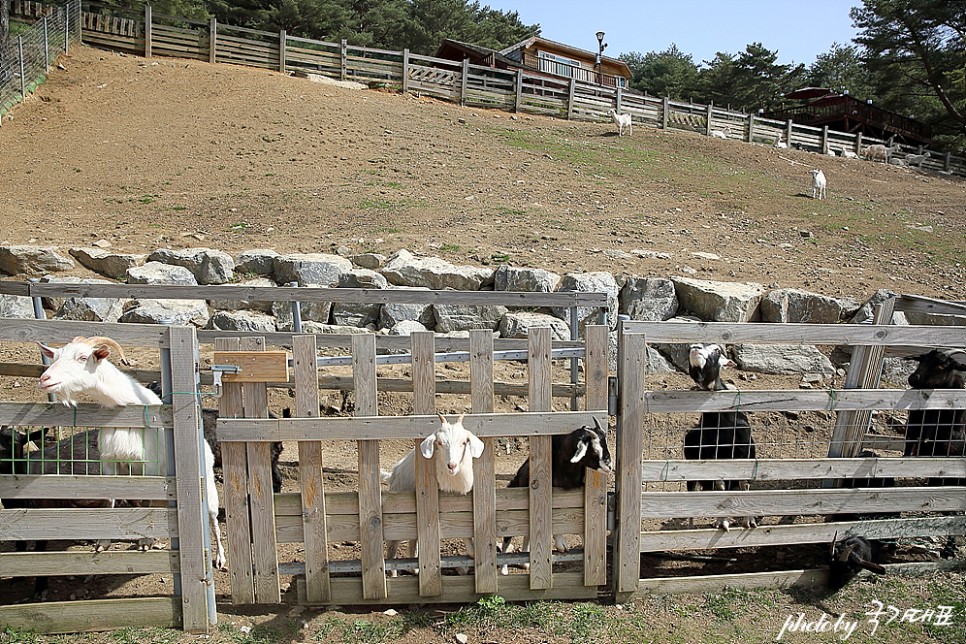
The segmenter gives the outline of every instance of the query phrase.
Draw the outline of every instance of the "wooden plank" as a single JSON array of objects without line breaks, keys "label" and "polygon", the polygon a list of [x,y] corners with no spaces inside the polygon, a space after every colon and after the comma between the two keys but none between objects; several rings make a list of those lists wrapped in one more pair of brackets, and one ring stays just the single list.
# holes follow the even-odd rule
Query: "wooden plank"
[{"label": "wooden plank", "polygon": [[[364,416],[348,417],[331,417],[323,419],[259,419],[219,418],[218,439],[223,442],[256,441],[329,440],[367,440],[414,439],[427,436],[438,428],[439,422],[435,414],[392,417]],[[464,419],[464,426],[479,437],[520,436],[544,436],[569,433],[575,426],[592,425],[595,415],[603,426],[607,422],[606,414],[599,412],[562,412],[526,412],[475,414]]]},{"label": "wooden plank", "polygon": [[[41,475],[0,475],[0,499],[109,499],[172,500],[176,498],[176,479],[159,477],[127,477],[92,475],[74,475],[65,474],[57,476]],[[39,465],[40,461],[30,461]]]},{"label": "wooden plank", "polygon": [[669,324],[661,322],[649,322],[627,321],[624,326],[627,333],[644,333],[651,343],[669,343],[716,342],[724,344],[748,343],[763,344],[808,344],[881,345],[898,344],[927,347],[944,346],[963,346],[966,342],[966,327],[940,327],[924,325],[888,326],[841,324],[822,324],[786,323],[780,324],[758,323],[732,323],[700,322],[685,324]]},{"label": "wooden plank", "polygon": [[[235,443],[222,443],[224,505],[226,509],[226,534],[228,542],[228,560],[232,602],[236,604],[255,604],[251,535],[251,520],[249,512],[247,451],[243,442]],[[243,415],[242,383],[227,383],[223,388],[219,404],[219,435],[221,423],[227,418]],[[240,349],[240,340],[233,338],[217,339],[215,345],[217,349],[232,351]]]},{"label": "wooden plank", "polygon": [[905,488],[774,490],[691,492],[645,492],[641,498],[642,516],[649,518],[674,518],[700,516],[715,517],[742,516],[775,516],[886,512],[941,511],[966,511],[966,487],[943,487]]},{"label": "wooden plank", "polygon": [[[439,489],[435,467],[435,459],[424,459],[419,451],[420,437],[414,440],[415,460],[415,489],[419,571],[419,591],[421,596],[438,596],[442,593],[440,539]],[[434,334],[428,331],[412,333],[411,337],[413,396],[413,414],[435,414],[435,355]],[[414,557],[415,553],[409,552],[408,557]]]},{"label": "wooden plank", "polygon": [[[255,601],[259,603],[279,603],[281,596],[276,546],[271,468],[271,446],[264,442],[247,442],[249,506],[251,519],[255,594]],[[244,416],[250,418],[266,418],[268,414],[267,387],[264,382],[242,382]],[[263,351],[265,346],[264,338],[249,338],[241,340],[241,350],[246,351]]]},{"label": "wooden plank", "polygon": [[92,403],[80,403],[75,407],[69,407],[59,403],[28,403],[2,402],[0,406],[0,424],[7,426],[24,426],[37,427],[44,426],[75,427],[79,426],[102,427],[147,427],[153,429],[172,427],[173,417],[170,407],[161,406],[135,406],[108,408]]},{"label": "wooden plank", "polygon": [[[383,599],[387,597],[387,591],[383,553],[384,544],[380,481],[379,442],[374,440],[360,440],[358,444],[359,478],[358,486],[359,496],[359,522],[361,534],[361,549],[363,596],[368,599]],[[355,379],[356,405],[355,414],[375,417],[378,413],[375,359],[375,339],[372,334],[352,336],[353,375]]]},{"label": "wooden plank", "polygon": [[175,473],[179,481],[177,492],[178,537],[180,553],[182,614],[184,631],[192,633],[207,633],[214,624],[209,622],[208,600],[214,598],[210,543],[206,543],[204,534],[208,520],[207,494],[216,494],[215,490],[207,491],[202,489],[206,477],[201,469],[203,460],[201,444],[204,439],[201,433],[200,403],[195,393],[196,356],[198,348],[193,327],[171,326],[169,331],[172,383],[173,396],[171,404],[174,415],[173,444]]},{"label": "wooden plank", "polygon": [[617,428],[616,490],[617,502],[617,531],[614,548],[613,577],[614,591],[620,602],[627,593],[637,590],[640,567],[640,557],[641,493],[642,487],[640,462],[643,451],[643,429],[645,408],[642,394],[645,388],[646,348],[645,335],[627,332],[627,322],[621,322],[618,334],[618,370],[620,405]]},{"label": "wooden plank", "polygon": [[661,578],[645,578],[640,580],[638,594],[669,594],[719,592],[726,588],[774,588],[778,589],[789,588],[808,588],[827,585],[828,568],[811,570],[798,570],[752,573],[726,574]]},{"label": "wooden plank", "polygon": [[[322,473],[322,444],[317,441],[302,441],[298,443],[299,455],[300,509],[302,520],[304,544],[306,595],[309,602],[327,602],[331,597],[329,568],[325,488]],[[319,417],[319,399],[316,362],[317,348],[314,335],[295,336],[293,344],[296,397],[295,415],[301,417]]]},{"label": "wooden plank", "polygon": [[0,606],[0,624],[7,628],[49,634],[72,633],[90,631],[101,631],[125,628],[152,627],[177,628],[182,624],[180,600],[170,597],[106,599],[86,601],[46,602],[31,604]]},{"label": "wooden plank", "polygon": [[[585,521],[584,532],[584,584],[588,586],[598,586],[606,583],[607,510],[607,482],[608,476],[596,470],[587,470],[584,491]],[[584,361],[586,386],[586,393],[585,405],[587,410],[602,410],[605,415],[608,405],[608,327],[601,325],[588,325],[585,329],[586,352]],[[605,421],[602,426],[607,433],[608,425]]]},{"label": "wooden plank", "polygon": [[[552,587],[552,565],[551,560],[552,538],[552,499],[551,436],[531,436],[530,441],[529,471],[530,529],[530,588],[534,590],[544,590]],[[552,381],[551,342],[550,329],[546,327],[530,328],[529,335],[530,347],[528,367],[530,390],[528,408],[532,411],[550,411],[551,406],[550,385]]]},{"label": "wooden plank", "polygon": [[0,510],[0,541],[48,540],[61,539],[92,540],[108,539],[112,540],[137,540],[141,538],[165,539],[178,536],[178,511],[164,508],[87,508],[81,509],[59,508],[55,509],[20,509]]},{"label": "wooden plank", "polygon": [[91,322],[2,318],[0,322],[0,340],[23,342],[39,341],[48,344],[64,344],[77,335],[83,335],[88,337],[106,335],[116,340],[123,346],[131,346],[157,348],[168,348],[167,328],[162,325],[136,324],[112,324],[100,322]]},{"label": "wooden plank", "polygon": [[962,408],[962,392],[954,390],[831,389],[827,390],[734,390],[714,392],[700,391],[647,391],[643,393],[649,413],[670,412],[689,413],[711,411],[830,411],[876,409],[908,410],[913,409],[953,409]]},{"label": "wooden plank", "polygon": [[[498,589],[498,576],[496,554],[497,540],[495,454],[496,442],[492,437],[482,438],[485,447],[482,456],[474,461],[473,517],[475,576],[475,592],[482,594],[496,593]],[[470,377],[472,410],[474,414],[493,412],[494,403],[493,370],[493,338],[490,330],[470,330]]]},{"label": "wooden plank", "polygon": [[[582,573],[563,572],[555,574],[556,583],[553,588],[544,590],[532,590],[528,584],[528,575],[512,575],[500,578],[500,596],[509,601],[572,600],[593,600],[597,598],[597,588],[582,585]],[[418,593],[418,580],[413,577],[401,577],[390,580],[392,604],[399,605],[426,603],[474,603],[481,597],[475,590],[473,578],[466,576],[444,576],[443,581],[443,594],[437,597],[421,598]],[[359,578],[333,578],[333,595],[339,605],[386,605],[385,600],[373,599],[364,596]],[[298,579],[299,602],[304,596],[302,589],[303,581]]]},{"label": "wooden plank", "polygon": [[753,530],[733,530],[725,532],[717,528],[643,532],[641,536],[641,552],[688,550],[786,545],[808,543],[827,543],[852,535],[859,535],[871,539],[891,539],[916,536],[938,536],[966,534],[966,524],[961,517],[933,517],[783,525],[761,525]]},{"label": "wooden plank", "polygon": [[240,368],[240,373],[223,373],[223,382],[288,382],[288,353],[284,351],[255,351],[221,352],[216,351],[213,355],[213,364],[224,365],[232,365]]},{"label": "wooden plank", "polygon": [[679,460],[645,461],[642,466],[642,479],[648,481],[724,480],[736,479],[760,481],[845,478],[934,477],[966,478],[966,458],[939,457],[923,458],[850,458],[807,459],[715,460],[699,461]]},{"label": "wooden plank", "polygon": [[150,550],[145,552],[135,551],[116,551],[94,552],[90,551],[50,552],[10,552],[0,553],[0,577],[46,576],[107,574],[176,574],[180,572],[179,552]]}]

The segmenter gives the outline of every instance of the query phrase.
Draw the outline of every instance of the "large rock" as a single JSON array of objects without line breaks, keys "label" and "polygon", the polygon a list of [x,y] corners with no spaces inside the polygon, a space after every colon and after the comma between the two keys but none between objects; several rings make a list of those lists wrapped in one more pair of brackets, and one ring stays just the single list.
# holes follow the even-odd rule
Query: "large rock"
[{"label": "large rock", "polygon": [[[303,323],[302,332],[310,334],[356,335],[360,335],[372,333],[373,329],[362,327],[354,327],[326,324],[309,321]],[[279,331],[291,331],[291,329],[283,329],[279,327]]]},{"label": "large rock", "polygon": [[352,264],[348,259],[335,255],[320,253],[310,254],[289,254],[276,257],[273,264],[273,268],[276,281],[280,284],[286,284],[294,282],[301,286],[333,286],[337,284],[342,274],[352,270]]},{"label": "large rock", "polygon": [[379,273],[369,269],[353,269],[339,276],[338,287],[343,288],[368,289],[385,289],[389,286],[386,278]]},{"label": "large rock", "polygon": [[[390,329],[400,322],[405,321],[416,321],[428,329],[434,328],[436,323],[432,305],[416,303],[387,303],[382,305],[378,322],[380,328]],[[408,289],[413,290],[426,291],[427,289],[421,287]],[[409,287],[390,287],[394,289],[406,289]]]},{"label": "large rock", "polygon": [[669,319],[676,315],[679,304],[673,280],[665,278],[649,277],[644,278],[632,277],[627,279],[620,291],[619,298],[620,312],[629,316],[632,320],[641,321],[661,321]]},{"label": "large rock", "polygon": [[13,318],[30,319],[35,318],[32,301],[31,297],[0,294],[0,318]]},{"label": "large rock", "polygon": [[560,281],[560,275],[542,269],[522,268],[507,266],[501,266],[493,273],[494,291],[529,292],[544,292],[549,293],[555,291]]},{"label": "large rock", "polygon": [[187,268],[180,266],[175,266],[162,263],[149,261],[143,265],[127,269],[127,283],[132,284],[158,284],[192,286],[198,285],[197,279]]},{"label": "large rock", "polygon": [[413,333],[418,332],[423,332],[428,330],[424,325],[414,320],[401,320],[390,328],[388,331],[388,335],[397,336],[409,336]]},{"label": "large rock", "polygon": [[[300,317],[303,322],[303,332],[314,333],[305,329],[305,323],[310,322],[318,324],[328,324],[330,320],[332,307],[332,302],[301,302],[300,307]],[[273,302],[272,312],[276,318],[278,331],[290,332],[294,331],[294,321],[291,302]]]},{"label": "large rock", "polygon": [[824,377],[832,377],[835,373],[835,369],[830,360],[815,347],[808,345],[770,345],[744,344],[734,346],[734,358],[740,369],[764,373],[785,375],[792,374],[819,374]]},{"label": "large rock", "polygon": [[673,278],[681,309],[706,321],[731,322],[750,322],[755,316],[759,302],[764,292],[764,288],[760,284],[752,283],[724,282],[686,278]]},{"label": "large rock", "polygon": [[897,297],[897,294],[887,289],[879,289],[867,300],[863,303],[853,315],[849,321],[853,324],[872,323],[874,319],[875,312],[880,304],[886,300],[892,298]]},{"label": "large rock", "polygon": [[332,304],[331,318],[333,324],[346,326],[359,327],[375,326],[379,318],[382,305],[378,303],[374,304],[364,304],[342,303],[336,303]]},{"label": "large rock", "polygon": [[76,247],[69,249],[69,254],[75,258],[81,265],[96,273],[115,280],[125,280],[128,269],[142,265],[148,255],[142,254],[127,254],[108,251],[97,247]]},{"label": "large rock", "polygon": [[159,249],[150,254],[148,258],[148,262],[159,262],[170,265],[181,266],[191,271],[199,284],[224,284],[231,281],[234,275],[235,264],[233,258],[224,251],[206,248],[190,248],[181,250]]},{"label": "large rock", "polygon": [[[216,310],[245,310],[258,311],[269,314],[273,312],[273,301],[261,301],[241,299],[229,299],[227,300],[213,300],[209,301],[210,306]],[[241,288],[264,289],[268,292],[268,290],[277,286],[273,280],[264,277],[249,280],[229,285],[225,285],[234,288]]]},{"label": "large rock", "polygon": [[[587,273],[573,273],[567,274],[563,277],[557,290],[559,292],[602,292],[607,294],[607,323],[611,329],[616,328],[618,307],[618,285],[613,275],[606,272],[589,272]],[[577,307],[578,324],[582,328],[586,323],[599,324],[599,309],[587,307]],[[571,308],[553,307],[552,314],[569,322]]]},{"label": "large rock", "polygon": [[[45,275],[40,280],[41,283],[55,284],[110,284],[114,283],[109,280],[94,278],[84,278],[76,276],[61,276]],[[43,307],[55,312],[59,310],[68,298],[64,296],[43,296],[41,299]]]},{"label": "large rock", "polygon": [[508,312],[502,318],[499,324],[500,336],[504,338],[526,338],[530,329],[540,327],[550,327],[553,340],[571,340],[569,324],[554,316],[541,313],[521,311],[519,312]]},{"label": "large rock", "polygon": [[831,297],[798,289],[775,289],[768,292],[760,301],[760,310],[761,320],[765,322],[788,323],[834,324],[858,308],[858,303]]},{"label": "large rock", "polygon": [[73,269],[75,265],[72,260],[58,253],[55,248],[24,245],[0,247],[0,272],[10,275],[39,275],[49,272],[59,272]]},{"label": "large rock", "polygon": [[206,302],[202,300],[138,300],[130,303],[118,321],[125,323],[154,324],[169,323],[175,325],[193,325],[200,328],[206,328],[210,316]]},{"label": "large rock", "polygon": [[208,324],[209,329],[232,331],[257,332],[267,333],[276,331],[276,321],[274,316],[258,311],[217,311],[211,317]]},{"label": "large rock", "polygon": [[448,333],[454,331],[462,331],[476,329],[488,329],[495,330],[499,326],[501,318],[507,313],[507,308],[502,306],[445,305],[434,305],[433,308],[436,320],[436,330],[441,333]]},{"label": "large rock", "polygon": [[361,254],[353,255],[349,257],[350,261],[355,265],[365,269],[376,270],[382,268],[386,261],[386,256],[378,253],[363,253]]},{"label": "large rock", "polygon": [[274,261],[280,254],[273,249],[251,249],[239,253],[235,258],[235,272],[240,275],[253,277],[258,276],[270,278],[274,277]]},{"label": "large rock", "polygon": [[[68,297],[64,298],[49,298],[49,308],[55,311],[54,317],[58,319],[114,323],[118,321],[126,306],[130,300],[126,298],[103,298]],[[48,277],[43,280],[52,283],[111,284],[109,280],[66,277],[61,278],[53,277]]]},{"label": "large rock", "polygon": [[403,249],[392,255],[381,271],[390,283],[399,286],[425,287],[436,290],[448,289],[470,291],[476,291],[492,280],[493,273],[491,269],[468,266],[456,266],[440,258],[432,257],[417,257],[408,251]]}]

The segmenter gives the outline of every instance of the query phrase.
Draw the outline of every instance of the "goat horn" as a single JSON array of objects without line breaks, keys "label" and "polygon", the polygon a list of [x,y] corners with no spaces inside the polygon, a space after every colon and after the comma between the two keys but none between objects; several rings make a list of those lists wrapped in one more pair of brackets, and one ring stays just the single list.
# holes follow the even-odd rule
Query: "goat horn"
[{"label": "goat horn", "polygon": [[100,345],[106,345],[111,348],[112,351],[116,353],[119,363],[126,365],[130,365],[131,363],[126,357],[122,348],[116,340],[105,336],[94,336],[86,339],[79,340],[93,347],[96,347]]}]

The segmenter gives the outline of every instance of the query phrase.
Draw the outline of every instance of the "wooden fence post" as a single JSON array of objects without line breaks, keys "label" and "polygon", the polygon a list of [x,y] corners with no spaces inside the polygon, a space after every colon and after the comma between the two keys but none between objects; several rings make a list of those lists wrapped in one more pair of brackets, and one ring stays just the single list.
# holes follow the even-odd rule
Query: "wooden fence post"
[{"label": "wooden fence post", "polygon": [[[596,470],[588,470],[586,474],[584,501],[584,586],[598,586],[606,583],[607,519],[607,476]],[[606,411],[608,407],[608,337],[609,327],[605,325],[588,325],[585,330],[585,410],[605,410],[604,432],[607,431]]]},{"label": "wooden fence post", "polygon": [[144,24],[144,56],[148,58],[152,57],[152,7],[149,3],[145,5]]},{"label": "wooden fence post", "polygon": [[[498,593],[496,550],[497,540],[495,458],[496,439],[484,438],[484,454],[474,461],[474,480],[473,501],[475,562],[475,589],[478,594]],[[489,330],[470,330],[470,369],[472,413],[492,413],[494,402],[493,365],[493,336]]]},{"label": "wooden fence post", "polygon": [[464,57],[462,64],[462,71],[460,93],[460,105],[465,105],[467,94],[469,70],[469,59]]},{"label": "wooden fence post", "polygon": [[347,40],[342,38],[340,46],[340,80],[346,80],[347,76]]},{"label": "wooden fence post", "polygon": [[944,156],[944,171],[950,171],[951,163],[951,152],[947,151]]},{"label": "wooden fence post", "polygon": [[622,103],[622,88],[617,86],[616,91],[616,105],[615,110],[619,113],[621,113]]},{"label": "wooden fence post", "polygon": [[524,73],[522,69],[517,69],[515,83],[515,91],[514,112],[519,112],[522,106],[523,83],[524,77]]},{"label": "wooden fence post", "polygon": [[786,120],[786,126],[785,141],[790,149],[792,146],[792,135],[793,123],[791,119]]},{"label": "wooden fence post", "polygon": [[567,120],[573,119],[575,97],[576,79],[572,78],[571,77],[569,85],[569,90],[567,106]]},{"label": "wooden fence post", "polygon": [[668,125],[670,106],[670,100],[668,96],[663,97],[663,103],[661,125],[661,129],[667,129]]},{"label": "wooden fence post", "polygon": [[[418,583],[420,596],[436,597],[442,595],[439,498],[439,488],[433,459],[415,458],[415,484],[417,539],[420,545],[418,555],[419,579]],[[413,332],[411,339],[413,396],[413,413],[417,415],[430,415],[436,413],[435,344],[433,331]],[[420,438],[416,438],[414,449],[419,450]],[[409,552],[408,557],[416,557],[415,553]]]},{"label": "wooden fence post", "polygon": [[402,92],[404,95],[409,93],[410,59],[410,52],[408,48],[403,49],[402,74]]},{"label": "wooden fence post", "polygon": [[711,135],[712,126],[713,110],[713,105],[709,104],[706,108],[706,137]]},{"label": "wooden fence post", "polygon": [[286,71],[286,41],[287,37],[286,30],[279,30],[279,71],[283,73]]},{"label": "wooden fence post", "polygon": [[215,17],[211,17],[209,25],[209,62],[213,63],[217,62],[217,20]]},{"label": "wooden fence post", "polygon": [[755,120],[755,116],[753,114],[749,114],[748,119],[748,129],[747,142],[752,144],[753,140]]},{"label": "wooden fence post", "polygon": [[[551,435],[530,436],[529,526],[530,542],[530,589],[535,590],[546,590],[552,588],[552,510]],[[549,327],[530,328],[528,335],[529,361],[529,396],[528,405],[530,411],[550,411],[552,402],[551,393],[551,337]]]},{"label": "wooden fence post", "polygon": [[641,334],[628,334],[623,331],[623,323],[619,323],[618,336],[618,356],[619,410],[617,430],[617,467],[616,471],[617,519],[616,536],[613,549],[613,588],[617,601],[622,601],[639,587],[642,490],[642,468],[644,409],[643,399],[646,347],[645,336]]},{"label": "wooden fence post", "polygon": [[861,131],[856,133],[856,138],[855,151],[858,156],[862,157],[862,145],[863,135]]},{"label": "wooden fence post", "polygon": [[821,154],[828,154],[828,126],[826,125],[822,127],[821,136]]}]

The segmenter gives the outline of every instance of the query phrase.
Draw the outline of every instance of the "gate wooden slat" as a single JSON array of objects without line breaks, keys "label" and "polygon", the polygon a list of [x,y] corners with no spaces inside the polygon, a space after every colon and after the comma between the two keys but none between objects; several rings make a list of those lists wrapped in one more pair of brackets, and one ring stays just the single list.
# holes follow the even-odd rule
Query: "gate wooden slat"
[{"label": "gate wooden slat", "polygon": [[204,521],[208,521],[207,504],[202,502],[201,439],[199,435],[201,426],[200,411],[196,394],[195,370],[197,347],[196,331],[190,327],[171,327],[169,331],[172,381],[172,404],[174,415],[174,455],[176,475],[179,482],[177,489],[178,530],[181,574],[183,627],[186,632],[207,633],[210,627],[208,613],[208,588],[214,586],[210,550],[204,547]]},{"label": "gate wooden slat", "polygon": [[[474,512],[475,590],[481,594],[496,593],[498,589],[496,550],[497,539],[496,516],[495,438],[483,438],[484,454],[474,462],[473,508]],[[494,399],[493,372],[493,338],[491,330],[470,330],[470,368],[472,409],[474,413],[489,413],[493,411]]]},{"label": "gate wooden slat", "polygon": [[[552,587],[552,564],[551,559],[552,537],[552,503],[551,436],[531,436],[530,441],[530,507],[530,589],[535,590],[544,590]],[[551,401],[552,364],[551,359],[551,332],[548,327],[529,329],[529,411],[550,411]]]},{"label": "gate wooden slat", "polygon": [[[361,551],[363,596],[367,599],[382,599],[387,597],[387,587],[385,575],[384,545],[381,500],[379,456],[379,440],[358,441],[359,481],[359,518],[361,534]],[[378,414],[375,354],[375,336],[371,334],[352,336],[352,363],[356,397],[356,415],[373,416]]]},{"label": "gate wooden slat", "polygon": [[[304,546],[306,602],[317,603],[330,601],[331,597],[328,551],[326,504],[322,466],[323,462],[322,445],[321,441],[300,441],[298,445],[299,455],[299,474]],[[301,335],[293,338],[294,378],[296,398],[296,417],[319,417],[319,408],[318,370],[316,365],[317,345],[315,335]]]},{"label": "gate wooden slat", "polygon": [[[419,572],[419,595],[432,597],[439,596],[442,592],[440,540],[439,491],[434,463],[435,459],[424,459],[418,451],[421,439],[415,439],[415,490],[417,525]],[[416,332],[411,335],[413,393],[413,409],[415,415],[435,414],[435,349],[434,332]],[[408,556],[413,557],[415,553],[409,552]]]},{"label": "gate wooden slat", "polygon": [[[584,494],[585,525],[584,532],[584,584],[589,586],[606,584],[606,538],[607,484],[608,476],[596,470],[588,470],[586,474]],[[608,405],[608,327],[601,325],[588,325],[585,330],[586,347],[584,363],[585,367],[586,393],[585,405],[587,410],[606,410]],[[608,424],[605,413],[604,431],[607,432]]]},{"label": "gate wooden slat", "polygon": [[[251,524],[249,513],[247,452],[244,443],[221,442],[222,452],[224,503],[226,510],[226,531],[229,547],[227,552],[232,600],[233,604],[254,604],[255,598],[252,557]],[[229,382],[224,384],[219,402],[220,419],[243,416],[242,384]],[[240,349],[240,338],[220,338],[215,341],[215,350],[236,351]]]},{"label": "gate wooden slat", "polygon": [[[246,446],[249,474],[249,498],[252,532],[255,599],[257,603],[279,603],[281,599],[275,530],[274,503],[271,472],[271,445],[267,442],[248,442]],[[268,418],[267,382],[244,382],[242,386],[244,407],[244,415],[249,418]],[[265,351],[265,338],[242,338],[241,351]]]},{"label": "gate wooden slat", "polygon": [[623,321],[618,334],[618,370],[620,406],[617,433],[617,521],[618,531],[614,549],[613,578],[614,591],[619,601],[638,588],[640,571],[641,505],[644,407],[643,403],[646,344],[645,335],[627,333]]}]

